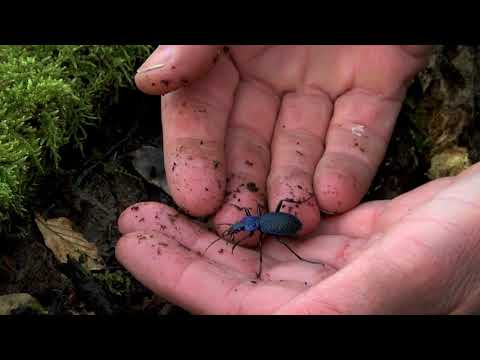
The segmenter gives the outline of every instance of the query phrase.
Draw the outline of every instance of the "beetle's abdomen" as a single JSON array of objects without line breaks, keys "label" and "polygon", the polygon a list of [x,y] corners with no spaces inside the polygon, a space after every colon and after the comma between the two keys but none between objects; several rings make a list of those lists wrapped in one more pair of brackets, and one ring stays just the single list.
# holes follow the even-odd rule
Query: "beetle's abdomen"
[{"label": "beetle's abdomen", "polygon": [[302,224],[298,218],[290,214],[284,213],[278,213],[273,212],[262,215],[259,220],[260,226],[260,230],[264,233],[272,235],[285,236],[290,236],[295,235],[298,230],[302,227]]}]

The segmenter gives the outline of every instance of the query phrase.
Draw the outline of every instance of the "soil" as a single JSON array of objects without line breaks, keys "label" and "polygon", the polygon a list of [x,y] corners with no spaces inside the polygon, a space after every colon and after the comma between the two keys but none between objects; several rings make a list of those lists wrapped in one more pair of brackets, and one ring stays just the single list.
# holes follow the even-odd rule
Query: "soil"
[{"label": "soil", "polygon": [[119,234],[116,221],[122,211],[135,202],[147,200],[161,201],[175,207],[171,198],[160,189],[144,181],[132,167],[129,154],[143,145],[161,146],[162,140],[159,99],[133,91],[123,91],[118,104],[114,106],[97,129],[90,129],[88,142],[84,144],[83,157],[79,149],[65,148],[61,174],[44,179],[38,186],[38,194],[31,208],[47,218],[66,217],[72,221],[88,241],[95,243],[106,264],[106,270],[99,273],[118,274],[123,280],[116,285],[129,284],[128,289],[117,289],[113,292],[93,273],[86,272],[76,261],[61,265],[46,246],[38,229],[25,223],[27,234],[21,237],[13,236],[0,242],[0,295],[15,293],[27,293],[35,297],[50,314],[105,314],[128,313],[169,315],[189,314],[183,310],[155,296],[134,279],[115,259],[114,250]]},{"label": "soil", "polygon": [[[23,237],[13,236],[0,242],[0,295],[23,292],[31,294],[52,314],[121,314],[188,315],[186,311],[155,296],[134,279],[115,259],[114,250],[119,235],[116,222],[119,215],[127,206],[139,201],[150,200],[163,202],[176,208],[171,198],[161,189],[144,180],[133,168],[129,154],[144,145],[162,147],[162,136],[159,99],[133,91],[125,91],[121,94],[119,103],[111,109],[99,128],[91,130],[82,156],[78,149],[66,148],[63,155],[62,174],[45,179],[38,186],[38,195],[31,208],[48,218],[63,216],[69,218],[84,235],[87,240],[96,244],[106,264],[106,273],[119,275],[112,289],[94,273],[85,271],[75,260],[61,266],[44,243],[40,233],[32,222],[25,224]],[[426,96],[418,79],[409,89],[406,104],[400,114],[384,160],[364,200],[391,199],[429,181],[430,159],[424,146],[419,146],[419,130],[411,116]],[[479,160],[480,129],[476,112],[472,120],[458,138],[456,145],[467,146],[472,162]],[[476,81],[473,91],[475,106],[480,98]],[[458,75],[447,71],[446,80],[450,75],[458,83]],[[258,191],[254,183],[247,185],[250,191]],[[458,50],[446,49],[446,56]],[[15,312],[19,314],[31,314],[26,310]],[[472,48],[477,55],[477,48]]]}]

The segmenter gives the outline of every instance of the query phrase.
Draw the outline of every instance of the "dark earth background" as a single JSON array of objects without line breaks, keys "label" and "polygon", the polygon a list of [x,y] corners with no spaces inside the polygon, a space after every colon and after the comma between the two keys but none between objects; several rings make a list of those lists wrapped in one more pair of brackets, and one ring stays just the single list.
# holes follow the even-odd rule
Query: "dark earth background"
[{"label": "dark earth background", "polygon": [[[122,211],[135,202],[148,200],[159,201],[175,206],[168,194],[142,177],[132,164],[132,152],[146,145],[162,149],[162,135],[159,97],[146,96],[138,91],[126,90],[121,93],[119,104],[113,106],[99,128],[90,130],[83,156],[73,148],[65,148],[63,155],[63,172],[40,183],[38,195],[32,207],[31,224],[35,211],[47,218],[68,217],[89,242],[95,243],[106,264],[106,269],[97,273],[88,271],[75,261],[61,265],[46,246],[39,230],[34,226],[26,226],[27,235],[20,238],[13,236],[0,242],[0,294],[27,293],[35,297],[49,314],[112,314],[189,315],[186,311],[155,296],[132,277],[117,262],[114,255],[115,244],[119,237],[116,221]],[[378,199],[390,199],[441,176],[454,175],[480,159],[480,119],[476,110],[480,99],[480,88],[478,83],[480,46],[442,46],[437,48],[427,69],[420,74],[411,85],[384,160],[364,201]],[[150,161],[151,176],[160,178],[163,172],[162,161],[154,162]],[[29,315],[38,313],[27,307],[19,307],[13,313],[17,315]]]}]

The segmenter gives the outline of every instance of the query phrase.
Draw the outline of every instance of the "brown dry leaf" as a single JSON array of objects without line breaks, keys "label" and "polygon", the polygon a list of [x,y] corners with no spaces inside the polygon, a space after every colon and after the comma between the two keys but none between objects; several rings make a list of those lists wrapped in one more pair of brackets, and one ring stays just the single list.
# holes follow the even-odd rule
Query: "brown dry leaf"
[{"label": "brown dry leaf", "polygon": [[96,246],[85,239],[81,233],[74,231],[72,227],[73,223],[67,218],[63,217],[46,220],[37,213],[34,220],[43,236],[46,245],[54,254],[58,261],[66,264],[68,255],[78,261],[80,256],[84,255],[87,261],[82,265],[89,270],[100,270],[105,268],[104,262],[99,255]]}]

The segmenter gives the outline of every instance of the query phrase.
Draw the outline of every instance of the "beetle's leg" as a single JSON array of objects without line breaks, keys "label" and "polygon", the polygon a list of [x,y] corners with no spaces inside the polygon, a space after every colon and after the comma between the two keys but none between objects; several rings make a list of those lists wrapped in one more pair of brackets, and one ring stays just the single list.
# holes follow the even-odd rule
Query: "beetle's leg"
[{"label": "beetle's leg", "polygon": [[249,208],[244,207],[240,207],[234,204],[229,204],[232,206],[238,209],[239,210],[243,210],[247,216],[251,216],[251,213]]},{"label": "beetle's leg", "polygon": [[294,199],[285,198],[287,199],[282,199],[277,206],[276,211],[274,212],[279,212],[282,206],[282,204],[284,201],[296,204],[302,204],[310,200],[314,195],[313,192],[310,196],[303,200],[299,201],[293,200]]},{"label": "beetle's leg", "polygon": [[260,279],[262,271],[263,256],[262,249],[263,240],[265,236],[262,232],[260,235],[259,243],[258,241],[259,257],[259,270],[257,274],[256,275],[257,279]]},{"label": "beetle's leg", "polygon": [[275,211],[276,213],[280,212],[280,210],[282,206],[284,200],[282,199],[277,206]]},{"label": "beetle's leg", "polygon": [[257,216],[262,216],[263,212],[264,209],[265,211],[265,207],[259,203],[257,201]]},{"label": "beetle's leg", "polygon": [[219,241],[223,239],[225,241],[224,236],[229,235],[231,235],[233,238],[234,233],[229,231],[231,230],[229,229],[227,229],[215,240],[210,243],[205,250],[204,249],[203,255],[205,255],[208,249],[214,244]]},{"label": "beetle's leg", "polygon": [[308,260],[304,258],[299,255],[285,242],[278,237],[275,237],[275,239],[285,246],[291,252],[300,260],[306,262],[314,264],[320,264],[325,266],[325,263],[323,262],[317,262],[310,260]]},{"label": "beetle's leg", "polygon": [[219,241],[223,239],[223,237],[220,237],[210,243],[205,250],[204,249],[203,255],[205,255],[208,249],[214,244]]},{"label": "beetle's leg", "polygon": [[237,241],[232,248],[232,255],[233,253],[235,248],[243,241],[250,237],[254,234],[254,231],[251,232],[245,237]]}]

